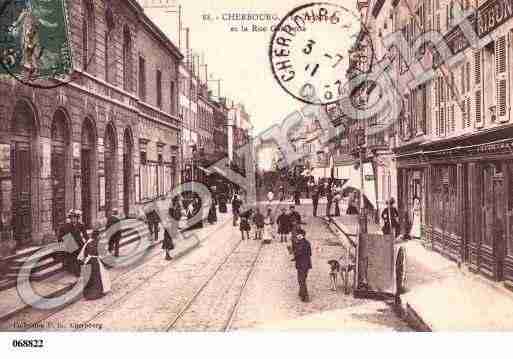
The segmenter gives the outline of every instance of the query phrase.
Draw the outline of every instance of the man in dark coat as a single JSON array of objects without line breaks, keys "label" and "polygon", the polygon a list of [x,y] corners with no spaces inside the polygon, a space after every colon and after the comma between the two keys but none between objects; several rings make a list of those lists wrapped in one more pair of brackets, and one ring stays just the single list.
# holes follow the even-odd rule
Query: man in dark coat
[{"label": "man in dark coat", "polygon": [[292,228],[291,229],[293,230],[298,226],[301,224],[301,216],[298,211],[295,210],[295,206],[291,204],[290,209],[290,216]]},{"label": "man in dark coat", "polygon": [[147,217],[148,225],[150,233],[150,239],[153,238],[153,240],[158,241],[159,227],[159,222],[160,220],[158,215],[156,211],[155,210],[151,210],[148,214],[147,212]]},{"label": "man in dark coat", "polygon": [[325,187],[327,201],[326,210],[326,216],[329,217],[331,216],[331,208],[333,200],[333,193],[330,186],[328,185],[326,185],[326,189]]},{"label": "man in dark coat", "polygon": [[286,242],[291,229],[291,222],[290,215],[286,213],[286,209],[282,207],[282,213],[278,216],[276,221],[278,229],[278,233],[280,237],[280,242]]},{"label": "man in dark coat", "polygon": [[110,236],[108,243],[108,251],[116,257],[119,257],[119,248],[121,237],[121,231],[115,230],[115,226],[113,229],[112,227],[119,223],[120,219],[117,217],[118,213],[117,209],[113,208],[109,217],[108,217],[106,226],[107,232]]},{"label": "man in dark coat", "polygon": [[319,194],[320,196],[319,189],[315,186],[313,187],[312,188],[312,196],[313,212],[313,216],[316,217],[317,215],[317,210],[319,199]]},{"label": "man in dark coat", "polygon": [[255,240],[261,240],[263,239],[264,221],[264,215],[261,213],[259,208],[257,208],[255,213],[253,217],[253,221],[256,227],[255,234]]},{"label": "man in dark coat", "polygon": [[232,202],[233,223],[233,226],[237,226],[237,222],[239,218],[240,213],[240,209],[242,205],[242,201],[239,198],[237,194],[235,194],[233,199]]},{"label": "man in dark coat", "polygon": [[294,192],[294,197],[295,205],[300,205],[300,197],[301,193],[300,188],[298,183],[297,182]]},{"label": "man in dark coat", "polygon": [[393,228],[394,232],[395,239],[399,234],[400,228],[398,218],[399,218],[399,214],[397,210],[394,206],[395,199],[391,198],[386,202],[387,206],[381,213],[381,217],[383,221],[383,225],[382,230],[384,235],[391,234]]},{"label": "man in dark coat", "polygon": [[311,258],[311,247],[310,242],[306,240],[305,236],[305,232],[303,229],[299,229],[296,236],[296,243],[292,246],[295,264],[297,271],[297,276],[299,288],[299,296],[303,302],[308,302],[310,301],[307,287],[306,283],[308,272],[312,267]]},{"label": "man in dark coat", "polygon": [[70,272],[76,276],[80,276],[80,264],[77,258],[82,248],[89,238],[84,224],[80,222],[81,211],[77,210],[71,210],[69,214],[71,221],[71,226],[69,227],[71,236],[75,242],[77,249],[68,255],[66,259],[65,268]]}]

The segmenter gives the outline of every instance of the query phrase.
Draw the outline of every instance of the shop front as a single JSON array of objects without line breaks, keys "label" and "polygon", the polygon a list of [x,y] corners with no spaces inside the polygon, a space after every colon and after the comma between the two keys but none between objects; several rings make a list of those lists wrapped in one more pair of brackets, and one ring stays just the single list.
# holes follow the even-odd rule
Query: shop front
[{"label": "shop front", "polygon": [[513,139],[495,139],[477,144],[476,141],[460,141],[462,145],[444,149],[428,148],[398,155],[398,179],[399,209],[401,213],[412,213],[415,198],[420,199],[421,215],[422,239],[434,250],[456,261],[464,263],[474,272],[478,272],[494,280],[504,281],[505,285],[513,287]]}]

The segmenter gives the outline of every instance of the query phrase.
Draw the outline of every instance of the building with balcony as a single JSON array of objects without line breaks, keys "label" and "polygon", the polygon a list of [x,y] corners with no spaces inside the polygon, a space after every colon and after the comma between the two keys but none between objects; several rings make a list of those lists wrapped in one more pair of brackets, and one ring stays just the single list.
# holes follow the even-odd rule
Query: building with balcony
[{"label": "building with balcony", "polygon": [[[52,241],[67,213],[71,208],[82,209],[84,223],[89,227],[96,223],[104,224],[111,209],[118,208],[123,216],[135,215],[141,205],[171,191],[178,179],[180,122],[177,112],[178,70],[182,55],[173,43],[155,26],[135,0],[122,1],[82,1],[67,1],[73,65],[72,81],[65,85],[43,90],[24,85],[14,79],[0,79],[0,148],[2,154],[0,168],[0,208],[3,234],[10,233],[18,247]],[[48,80],[48,85],[58,85],[60,80]],[[0,250],[5,250],[5,240],[1,240]]]},{"label": "building with balcony", "polygon": [[[391,141],[394,137],[394,131],[392,115],[387,106],[384,111],[377,111],[373,114],[363,110],[370,104],[378,102],[382,96],[383,89],[373,81],[364,81],[352,89],[342,101],[326,106],[326,111],[330,120],[335,127],[336,133],[331,141],[328,159],[328,176],[345,181],[345,186],[360,190],[363,182],[363,193],[377,214],[383,208],[387,199],[396,195],[395,175],[393,155],[390,145]],[[367,76],[371,74],[375,64],[383,59],[386,53],[384,47],[380,46],[382,33],[376,30],[376,23],[380,21],[380,1],[358,1],[357,6],[362,26],[348,55],[349,61],[346,80],[350,81],[358,76]],[[363,168],[363,177],[359,167],[361,161]]]},{"label": "building with balcony", "polygon": [[[396,63],[397,68],[412,61],[413,55],[435,73],[432,79],[404,92],[405,104],[403,113],[399,120],[397,141],[395,149],[398,168],[398,187],[401,210],[411,212],[414,198],[419,198],[422,209],[422,237],[433,249],[467,265],[470,269],[511,286],[513,274],[513,191],[512,116],[511,112],[513,80],[513,18],[511,3],[497,0],[459,1],[444,0],[436,1],[414,1],[410,14],[399,9],[402,1],[387,3],[395,29],[402,31],[410,45],[417,35],[432,30],[439,31],[452,56],[463,55],[462,60],[449,67],[449,61],[441,59],[441,55],[427,47]],[[471,45],[468,30],[463,31],[460,25],[464,18],[474,31],[477,42]],[[397,82],[408,74],[405,69],[399,76]]]}]

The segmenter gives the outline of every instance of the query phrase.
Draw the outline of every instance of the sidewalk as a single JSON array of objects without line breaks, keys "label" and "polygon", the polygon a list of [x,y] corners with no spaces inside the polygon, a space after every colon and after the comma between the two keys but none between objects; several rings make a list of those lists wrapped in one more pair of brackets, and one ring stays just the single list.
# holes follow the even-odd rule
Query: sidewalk
[{"label": "sidewalk", "polygon": [[[488,331],[513,330],[513,292],[503,287],[501,283],[493,282],[480,275],[469,272],[465,267],[459,268],[456,262],[450,260],[435,252],[424,247],[421,241],[413,240],[396,243],[406,249],[406,292],[401,295],[401,308],[405,319],[414,329],[426,331],[462,331],[479,330]],[[333,218],[337,226],[350,237],[356,236],[357,226],[344,216]],[[380,233],[377,225],[369,223],[369,233]]]},{"label": "sidewalk", "polygon": [[[227,223],[231,223],[230,211],[225,214],[218,213],[218,221],[213,225],[206,225],[205,227],[192,231],[185,232],[184,238],[193,233],[197,240],[191,239],[175,240],[175,248],[171,253],[173,259],[170,264],[175,260],[187,254],[199,246],[218,230],[224,227]],[[57,296],[69,290],[75,283],[77,278],[66,272],[61,272],[39,282],[32,281],[31,283],[35,291],[43,296]],[[2,290],[0,304],[0,322],[4,321],[23,310],[29,307],[20,297],[16,287],[3,291]],[[165,256],[160,244],[163,238],[163,232],[161,229],[159,240],[148,251],[148,257],[144,263],[156,256]],[[113,283],[123,274],[134,268],[129,267],[127,268],[110,268],[109,273]],[[134,243],[125,247],[120,250],[120,255],[129,254],[137,247],[138,243]]]},{"label": "sidewalk", "polygon": [[332,330],[357,331],[412,331],[405,323],[395,316],[392,309],[385,302],[372,301],[367,303],[336,310],[327,311],[303,316],[297,319],[264,323],[248,330]]}]

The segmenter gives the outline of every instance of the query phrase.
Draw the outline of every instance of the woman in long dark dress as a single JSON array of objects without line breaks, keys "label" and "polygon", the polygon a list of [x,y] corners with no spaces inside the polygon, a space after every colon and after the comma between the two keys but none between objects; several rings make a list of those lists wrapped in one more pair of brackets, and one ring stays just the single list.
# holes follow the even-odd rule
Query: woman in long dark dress
[{"label": "woman in long dark dress", "polygon": [[217,222],[217,210],[215,201],[212,201],[211,207],[210,207],[208,215],[208,222],[211,224],[213,224]]},{"label": "woman in long dark dress", "polygon": [[171,260],[172,258],[169,253],[169,251],[173,250],[175,247],[173,242],[172,237],[168,230],[168,229],[165,228],[164,231],[164,238],[163,242],[162,247],[164,250],[166,255],[165,258],[167,260]]},{"label": "woman in long dark dress", "polygon": [[84,266],[89,266],[91,271],[90,276],[83,290],[84,297],[88,300],[92,300],[101,298],[111,290],[111,283],[109,275],[98,254],[98,247],[100,232],[97,227],[92,234],[92,238],[87,241],[78,257],[83,260]]},{"label": "woman in long dark dress", "polygon": [[227,213],[227,199],[225,194],[224,193],[220,193],[222,194],[219,194],[219,212],[222,213]]}]

